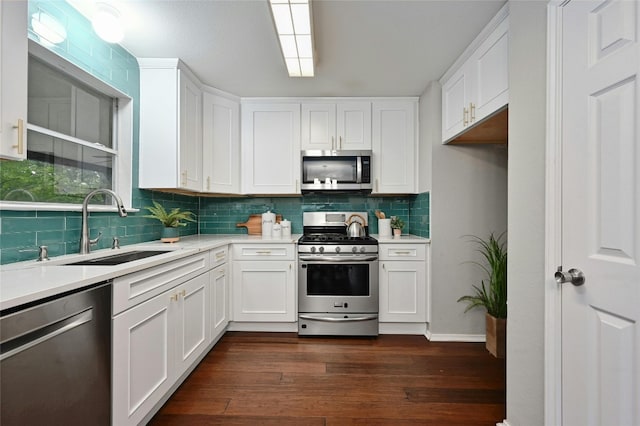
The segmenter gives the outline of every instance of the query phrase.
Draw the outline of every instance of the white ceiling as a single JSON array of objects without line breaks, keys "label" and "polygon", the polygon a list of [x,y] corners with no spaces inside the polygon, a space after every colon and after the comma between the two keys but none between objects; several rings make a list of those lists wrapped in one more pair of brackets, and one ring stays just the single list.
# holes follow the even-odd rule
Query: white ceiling
[{"label": "white ceiling", "polygon": [[[125,38],[121,44],[136,57],[180,57],[204,84],[241,96],[416,96],[422,93],[429,81],[439,79],[442,75],[506,1],[498,0],[313,0],[312,6],[316,63],[315,78],[289,78],[281,55],[267,0],[112,0],[108,2],[119,9],[125,21]],[[74,4],[87,0],[72,0]]]}]

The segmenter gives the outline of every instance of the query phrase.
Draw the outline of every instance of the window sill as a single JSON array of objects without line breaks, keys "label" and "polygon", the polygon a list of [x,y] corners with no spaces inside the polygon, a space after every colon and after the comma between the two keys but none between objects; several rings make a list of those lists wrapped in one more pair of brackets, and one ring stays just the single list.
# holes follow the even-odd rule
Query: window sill
[{"label": "window sill", "polygon": [[[18,202],[12,201],[0,201],[0,210],[17,211],[65,211],[82,212],[82,204],[45,203]],[[94,212],[118,212],[116,206],[97,205],[89,204],[89,211]],[[127,212],[131,212],[133,213],[141,211],[136,208],[126,207]]]}]

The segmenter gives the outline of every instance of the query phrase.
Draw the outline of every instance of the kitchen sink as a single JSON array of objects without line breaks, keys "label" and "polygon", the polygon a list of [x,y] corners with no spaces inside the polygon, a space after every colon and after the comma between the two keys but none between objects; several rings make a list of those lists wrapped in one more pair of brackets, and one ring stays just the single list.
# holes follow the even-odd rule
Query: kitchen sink
[{"label": "kitchen sink", "polygon": [[170,252],[166,250],[138,250],[136,251],[132,251],[90,259],[64,264],[68,266],[74,265],[78,266],[79,265],[83,266],[92,265],[98,266],[117,265],[154,256]]}]

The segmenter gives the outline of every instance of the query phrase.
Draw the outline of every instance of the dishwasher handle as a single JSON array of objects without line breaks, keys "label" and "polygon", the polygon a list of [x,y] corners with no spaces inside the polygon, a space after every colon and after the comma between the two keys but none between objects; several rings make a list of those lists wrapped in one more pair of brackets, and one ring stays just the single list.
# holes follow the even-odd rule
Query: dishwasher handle
[{"label": "dishwasher handle", "polygon": [[66,317],[42,327],[36,328],[30,331],[5,342],[0,345],[0,361],[4,360],[48,340],[93,320],[93,307],[84,310]]}]

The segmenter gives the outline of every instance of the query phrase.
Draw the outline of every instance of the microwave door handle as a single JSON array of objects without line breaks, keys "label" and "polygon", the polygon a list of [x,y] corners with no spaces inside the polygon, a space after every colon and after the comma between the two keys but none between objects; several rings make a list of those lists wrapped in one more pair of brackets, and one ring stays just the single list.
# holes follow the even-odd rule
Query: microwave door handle
[{"label": "microwave door handle", "polygon": [[356,160],[356,172],[357,174],[356,179],[356,183],[362,183],[363,166],[362,165],[362,157],[357,155]]}]

